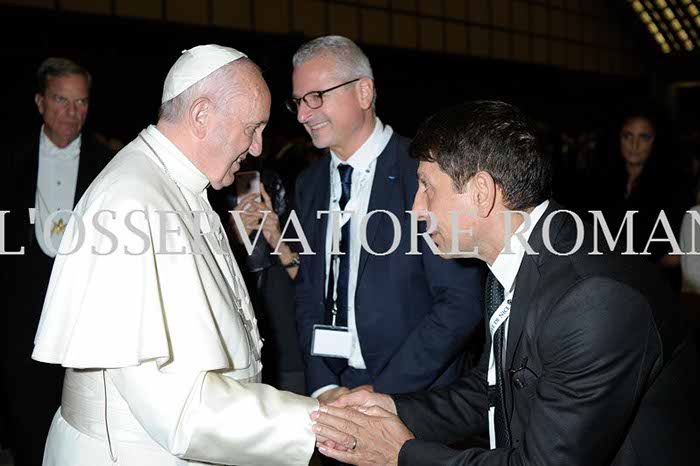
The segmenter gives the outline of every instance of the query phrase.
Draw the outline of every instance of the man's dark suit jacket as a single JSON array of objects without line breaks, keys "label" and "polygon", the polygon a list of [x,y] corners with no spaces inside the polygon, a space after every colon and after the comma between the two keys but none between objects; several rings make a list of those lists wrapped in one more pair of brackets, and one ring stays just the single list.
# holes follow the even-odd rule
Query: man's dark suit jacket
[{"label": "man's dark suit jacket", "polygon": [[[35,236],[35,226],[29,222],[28,208],[35,207],[39,154],[39,130],[26,138],[0,147],[2,185],[0,201],[0,210],[11,210],[5,217],[5,249],[13,252],[24,246],[24,255],[0,257],[1,275],[4,289],[3,298],[5,305],[1,311],[2,351],[0,380],[3,410],[7,410],[8,425],[18,436],[9,440],[20,457],[17,464],[40,464],[45,440],[52,417],[60,403],[63,369],[31,360],[34,340],[54,260],[43,253]],[[107,164],[113,154],[104,146],[83,133],[81,147],[75,198],[76,203],[94,179]]]},{"label": "man's dark suit jacket", "polygon": [[[544,216],[534,228],[529,243],[539,255],[525,255],[517,276],[508,333],[506,360],[506,413],[513,441],[512,448],[456,450],[443,446],[471,434],[487,432],[487,375],[491,335],[487,333],[483,356],[478,366],[453,385],[432,392],[394,397],[399,415],[418,439],[405,442],[399,457],[399,465],[625,465],[695,465],[699,439],[697,401],[697,354],[694,346],[686,341],[676,319],[680,309],[656,271],[644,259],[614,254],[590,255],[592,230],[586,225],[586,239],[578,252],[568,256],[557,256],[545,249],[542,237],[544,219],[553,211],[562,208],[551,202]],[[559,252],[571,251],[576,241],[576,226],[567,214],[556,214],[549,228],[552,247]]]},{"label": "man's dark suit jacket", "polygon": [[[459,357],[469,336],[481,318],[480,273],[476,267],[445,260],[432,254],[422,238],[418,240],[420,255],[406,255],[410,248],[410,219],[406,211],[411,210],[417,187],[417,162],[408,156],[408,139],[394,134],[377,161],[368,212],[380,209],[392,212],[401,222],[401,239],[399,247],[391,254],[384,256],[371,255],[363,249],[361,253],[355,300],[355,310],[358,334],[363,357],[372,383],[378,392],[403,393],[448,383],[459,377]],[[311,393],[328,384],[343,384],[328,367],[323,358],[309,355],[313,325],[324,323],[325,303],[326,238],[327,214],[317,221],[316,211],[328,211],[330,191],[330,155],[326,155],[299,176],[296,189],[296,209],[304,232],[315,255],[302,255],[296,290],[297,323],[306,365],[307,390]],[[386,214],[379,213],[372,216],[367,227],[367,241],[374,252],[388,251],[395,237],[392,223]]]}]

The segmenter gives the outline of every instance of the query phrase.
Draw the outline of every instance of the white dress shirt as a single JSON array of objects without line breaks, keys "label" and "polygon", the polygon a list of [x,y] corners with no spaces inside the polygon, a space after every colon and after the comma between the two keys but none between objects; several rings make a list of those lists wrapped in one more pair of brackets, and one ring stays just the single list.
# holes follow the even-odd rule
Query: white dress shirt
[{"label": "white dress shirt", "polygon": [[[348,366],[358,369],[366,369],[357,332],[357,327],[355,315],[355,296],[357,284],[357,275],[362,247],[359,240],[361,220],[367,213],[373,183],[377,160],[393,135],[393,129],[388,125],[383,125],[379,118],[376,118],[375,126],[371,135],[358,150],[344,162],[331,150],[331,162],[329,167],[331,184],[330,200],[328,210],[333,211],[340,211],[339,201],[343,190],[337,166],[343,163],[353,166],[351,195],[340,223],[340,227],[352,218],[351,227],[350,257],[348,287],[348,326],[352,340],[351,354],[348,360]],[[332,263],[330,253],[332,248],[333,234],[332,222],[329,221],[326,233],[326,271],[325,280],[326,286],[324,290],[328,289],[329,270]],[[338,385],[328,385],[315,391],[311,396],[316,397]],[[338,274],[335,268],[336,272],[334,275],[337,281]]]},{"label": "white dress shirt", "polygon": [[[521,235],[527,240],[530,236],[534,227],[540,219],[549,205],[549,201],[545,201],[533,209],[529,216],[530,221],[527,226],[524,221],[509,239],[510,249],[510,253],[506,254],[505,247],[497,257],[493,264],[489,265],[489,269],[504,288],[504,295],[507,296],[511,293],[515,294],[515,280],[522,262],[525,252],[525,247],[515,235]],[[503,323],[504,327],[504,334],[503,349],[507,348],[508,329],[509,319]]]},{"label": "white dress shirt", "polygon": [[[37,215],[35,223],[35,233],[39,246],[47,256],[54,257],[62,239],[64,229],[59,226],[67,224],[71,215],[67,212],[61,212],[48,219],[49,215],[59,210],[71,211],[74,206],[81,146],[81,135],[64,148],[59,148],[47,137],[43,125],[40,133],[36,201]],[[45,233],[49,236],[50,244],[45,241]],[[55,224],[60,227],[52,228]]]}]

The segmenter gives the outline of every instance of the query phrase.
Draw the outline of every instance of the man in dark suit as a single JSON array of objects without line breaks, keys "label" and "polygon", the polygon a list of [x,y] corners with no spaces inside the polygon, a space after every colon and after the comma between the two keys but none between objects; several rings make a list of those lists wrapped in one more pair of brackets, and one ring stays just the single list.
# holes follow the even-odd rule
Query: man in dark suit
[{"label": "man in dark suit", "polygon": [[[330,149],[328,154],[301,174],[297,181],[295,209],[314,255],[302,255],[296,290],[297,324],[306,365],[307,390],[321,401],[328,402],[358,386],[394,393],[401,393],[449,383],[458,376],[465,343],[480,319],[479,271],[475,268],[443,261],[429,250],[422,238],[411,252],[411,219],[408,213],[417,189],[416,162],[408,157],[408,140],[396,134],[376,117],[374,109],[375,93],[371,67],[365,54],[348,38],[327,35],[303,45],[294,56],[293,97],[286,103],[310,135],[316,147]],[[343,212],[342,217],[329,217],[328,211]],[[334,245],[334,235],[339,235],[338,243]]]},{"label": "man in dark suit", "polygon": [[[18,251],[24,247],[24,255],[1,256],[6,305],[2,311],[2,321],[1,402],[9,433],[7,441],[14,451],[16,465],[41,465],[45,441],[52,418],[60,404],[63,369],[31,361],[34,338],[56,252],[69,215],[56,212],[61,209],[69,211],[109,160],[111,153],[93,138],[80,134],[88,112],[91,77],[85,69],[70,60],[50,57],[42,63],[37,73],[38,85],[35,102],[44,124],[26,138],[16,138],[2,147],[2,210],[11,211],[5,215],[5,251]],[[29,215],[29,208],[35,208],[32,221]]]},{"label": "man in dark suit", "polygon": [[[610,252],[594,254],[591,230],[550,199],[550,164],[539,147],[532,123],[517,109],[505,103],[481,101],[452,107],[428,119],[413,142],[412,153],[420,159],[419,178],[421,186],[413,209],[433,211],[439,222],[433,239],[446,251],[456,236],[460,251],[474,251],[490,268],[486,289],[486,343],[480,364],[451,386],[428,392],[391,397],[375,393],[355,392],[314,414],[322,453],[352,464],[447,465],[684,465],[698,461],[697,354],[677,322],[679,307],[655,269],[643,259]],[[471,434],[488,433],[491,448],[454,449],[446,446]],[[449,211],[461,211],[457,225],[451,225]]]}]

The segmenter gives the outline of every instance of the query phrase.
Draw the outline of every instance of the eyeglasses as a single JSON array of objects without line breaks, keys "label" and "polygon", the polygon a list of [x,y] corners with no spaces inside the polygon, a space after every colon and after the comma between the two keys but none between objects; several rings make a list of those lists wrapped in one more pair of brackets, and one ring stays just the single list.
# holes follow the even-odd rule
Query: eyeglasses
[{"label": "eyeglasses", "polygon": [[311,109],[319,109],[323,104],[323,95],[329,92],[360,80],[362,78],[357,78],[343,83],[327,89],[319,91],[313,91],[309,92],[300,98],[293,98],[293,97],[286,99],[285,104],[287,109],[292,113],[296,114],[302,101]]}]

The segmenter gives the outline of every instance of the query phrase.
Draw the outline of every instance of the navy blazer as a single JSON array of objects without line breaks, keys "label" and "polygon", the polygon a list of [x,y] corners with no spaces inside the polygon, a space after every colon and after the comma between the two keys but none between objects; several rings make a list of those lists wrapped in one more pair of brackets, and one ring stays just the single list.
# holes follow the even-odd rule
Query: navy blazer
[{"label": "navy blazer", "polygon": [[[392,212],[401,222],[401,241],[394,253],[383,256],[373,255],[363,249],[360,257],[355,302],[355,315],[362,354],[376,391],[387,393],[403,393],[446,384],[456,379],[459,373],[459,358],[469,337],[481,319],[480,271],[477,267],[443,259],[433,254],[421,237],[418,242],[419,255],[407,255],[411,242],[410,216],[405,212],[411,210],[417,189],[417,162],[408,156],[409,140],[394,133],[377,162],[368,211],[385,210]],[[297,325],[306,366],[307,389],[311,393],[328,384],[340,384],[338,377],[327,367],[323,358],[309,355],[313,325],[324,323],[327,214],[317,220],[317,211],[328,210],[330,191],[330,155],[327,154],[303,172],[296,181],[296,212],[314,255],[301,255],[301,264],[296,284],[296,303]],[[386,214],[378,213],[372,216],[367,226],[367,241],[372,250],[381,253],[390,249],[394,236],[393,224]]]}]

